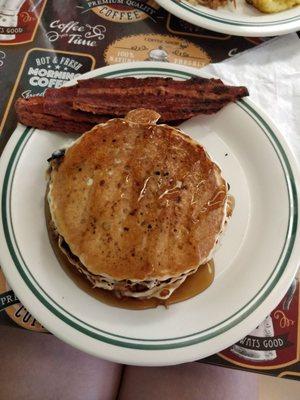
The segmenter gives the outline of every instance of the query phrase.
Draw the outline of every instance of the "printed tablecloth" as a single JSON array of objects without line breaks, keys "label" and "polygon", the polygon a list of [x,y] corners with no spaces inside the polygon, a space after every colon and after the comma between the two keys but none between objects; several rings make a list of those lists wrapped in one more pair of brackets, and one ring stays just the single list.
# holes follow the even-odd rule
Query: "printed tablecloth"
[{"label": "printed tablecloth", "polygon": [[[27,98],[36,95],[42,95],[47,88],[59,87],[67,81],[95,68],[116,63],[147,60],[169,62],[200,68],[212,62],[216,63],[259,44],[269,38],[258,38],[236,37],[213,32],[194,26],[171,15],[157,5],[154,0],[132,1],[124,0],[105,1],[71,0],[0,0],[0,153],[17,125],[14,107],[15,99],[20,96]],[[202,361],[209,363],[259,372],[276,376],[300,379],[299,320],[300,297],[299,292],[299,280],[295,279],[284,298],[271,314],[252,332],[233,346]],[[46,331],[19,301],[9,286],[0,269],[0,324],[15,324],[27,329],[43,332]]]}]

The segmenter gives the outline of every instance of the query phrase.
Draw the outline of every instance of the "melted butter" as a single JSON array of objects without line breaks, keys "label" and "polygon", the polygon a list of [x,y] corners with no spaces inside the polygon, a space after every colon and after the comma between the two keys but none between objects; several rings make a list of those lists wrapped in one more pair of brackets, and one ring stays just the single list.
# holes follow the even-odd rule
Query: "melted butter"
[{"label": "melted butter", "polygon": [[108,305],[116,307],[134,310],[138,310],[154,308],[160,305],[166,306],[186,300],[197,295],[209,287],[213,281],[214,277],[214,264],[212,260],[198,268],[198,271],[192,275],[188,276],[184,283],[177,289],[173,293],[168,299],[162,300],[154,298],[148,299],[139,299],[124,297],[120,299],[116,297],[112,291],[92,287],[90,283],[69,261],[66,256],[62,253],[58,246],[57,238],[50,226],[51,218],[47,198],[45,198],[45,213],[49,238],[53,250],[62,268],[72,281],[82,290],[96,299]]}]

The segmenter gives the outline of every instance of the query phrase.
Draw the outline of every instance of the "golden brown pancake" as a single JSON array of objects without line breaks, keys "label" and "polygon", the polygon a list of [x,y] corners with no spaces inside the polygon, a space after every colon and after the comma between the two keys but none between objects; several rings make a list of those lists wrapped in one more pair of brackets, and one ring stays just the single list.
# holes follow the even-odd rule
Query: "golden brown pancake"
[{"label": "golden brown pancake", "polygon": [[[120,295],[139,297],[154,297],[166,298],[192,273],[211,258],[213,250],[223,228],[226,217],[227,195],[227,185],[218,166],[212,161],[202,146],[171,126],[154,124],[160,116],[155,111],[139,109],[130,112],[125,119],[113,119],[97,126],[83,135],[59,158],[51,162],[52,167],[48,197],[52,219],[63,251],[67,254],[71,262],[96,286],[115,291]],[[164,286],[169,289],[162,293]]]}]

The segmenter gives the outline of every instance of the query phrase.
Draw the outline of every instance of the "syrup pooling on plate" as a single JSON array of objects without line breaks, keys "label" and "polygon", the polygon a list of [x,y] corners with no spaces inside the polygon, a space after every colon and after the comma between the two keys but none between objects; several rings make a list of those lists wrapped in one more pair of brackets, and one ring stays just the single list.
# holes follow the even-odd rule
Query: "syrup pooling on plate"
[{"label": "syrup pooling on plate", "polygon": [[197,272],[187,277],[184,283],[176,290],[172,294],[167,300],[161,300],[156,298],[146,299],[131,298],[129,297],[118,298],[112,291],[92,287],[85,277],[81,274],[61,251],[58,246],[58,239],[51,225],[51,220],[48,202],[46,199],[45,204],[45,211],[48,233],[51,245],[60,265],[65,272],[80,289],[96,299],[108,305],[116,307],[134,310],[138,310],[154,308],[160,305],[167,306],[186,300],[195,296],[207,289],[213,283],[215,271],[213,259],[198,268]]}]

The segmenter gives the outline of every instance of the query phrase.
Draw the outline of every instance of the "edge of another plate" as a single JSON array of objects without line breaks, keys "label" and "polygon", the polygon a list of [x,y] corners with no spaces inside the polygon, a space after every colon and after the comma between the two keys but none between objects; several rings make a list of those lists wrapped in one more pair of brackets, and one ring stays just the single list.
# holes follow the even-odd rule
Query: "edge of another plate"
[{"label": "edge of another plate", "polygon": [[[295,6],[299,8],[299,15],[285,19],[266,22],[254,22],[252,23],[238,20],[238,14],[236,19],[229,19],[212,14],[209,10],[206,12],[201,9],[197,9],[191,5],[183,3],[179,3],[175,0],[156,0],[158,4],[172,14],[194,25],[213,31],[230,35],[254,37],[265,37],[282,35],[294,32],[300,29],[300,6]],[[273,14],[278,15],[279,13]],[[285,11],[280,12],[284,13]]]}]

